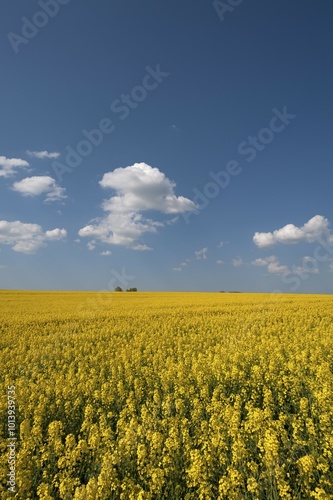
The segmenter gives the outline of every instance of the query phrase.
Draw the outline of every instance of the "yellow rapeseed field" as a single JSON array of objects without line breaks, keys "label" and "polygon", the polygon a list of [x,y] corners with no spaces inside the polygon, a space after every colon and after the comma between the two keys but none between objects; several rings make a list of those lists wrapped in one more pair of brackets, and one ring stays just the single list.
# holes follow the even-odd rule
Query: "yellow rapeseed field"
[{"label": "yellow rapeseed field", "polygon": [[[333,499],[333,297],[321,295],[287,295],[195,293],[87,293],[2,291],[0,295],[2,396],[1,401],[1,498],[83,500],[240,499],[311,499],[324,500]],[[15,416],[16,447],[15,452],[15,492],[8,491],[9,455],[8,393],[15,393],[15,404],[10,405]]]}]

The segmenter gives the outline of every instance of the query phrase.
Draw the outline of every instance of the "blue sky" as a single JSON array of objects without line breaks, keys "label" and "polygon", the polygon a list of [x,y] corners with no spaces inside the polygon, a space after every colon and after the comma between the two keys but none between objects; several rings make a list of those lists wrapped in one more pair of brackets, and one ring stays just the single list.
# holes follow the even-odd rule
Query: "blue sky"
[{"label": "blue sky", "polygon": [[329,2],[245,1],[122,2],[63,0],[17,1],[8,3],[0,19],[2,75],[0,81],[0,288],[98,290],[135,286],[142,290],[222,290],[333,293],[332,132],[333,105],[332,28],[333,7]]}]

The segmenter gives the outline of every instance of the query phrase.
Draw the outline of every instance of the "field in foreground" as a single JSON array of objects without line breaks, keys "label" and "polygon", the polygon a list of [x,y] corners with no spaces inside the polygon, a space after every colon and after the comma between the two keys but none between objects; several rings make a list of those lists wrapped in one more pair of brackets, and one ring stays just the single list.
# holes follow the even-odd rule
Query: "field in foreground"
[{"label": "field in foreground", "polygon": [[[177,293],[52,293],[0,291],[1,309],[0,315],[2,388],[1,407],[1,498],[34,499],[96,500],[223,499],[230,500],[253,499],[333,499],[333,296]],[[7,385],[15,387],[16,448],[15,453],[15,494],[7,491],[8,465]]]}]

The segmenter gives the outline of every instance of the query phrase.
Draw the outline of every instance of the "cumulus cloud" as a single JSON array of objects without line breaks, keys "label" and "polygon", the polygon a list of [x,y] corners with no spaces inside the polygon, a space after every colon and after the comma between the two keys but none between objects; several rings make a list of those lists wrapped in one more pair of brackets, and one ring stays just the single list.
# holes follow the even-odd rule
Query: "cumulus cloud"
[{"label": "cumulus cloud", "polygon": [[100,254],[100,255],[105,256],[109,256],[113,253],[112,252],[108,250],[106,251],[102,251]]},{"label": "cumulus cloud", "polygon": [[252,264],[254,266],[264,266],[266,267],[268,272],[274,274],[289,274],[290,272],[288,266],[282,265],[280,263],[278,259],[275,255],[274,255],[264,258],[260,258],[253,261]]},{"label": "cumulus cloud", "polygon": [[61,229],[57,228],[56,229],[47,231],[45,233],[46,237],[48,240],[52,240],[54,241],[63,239],[67,236],[67,232],[65,229]]},{"label": "cumulus cloud", "polygon": [[137,250],[149,250],[150,248],[140,241],[144,233],[156,233],[158,228],[162,227],[166,224],[177,222],[174,218],[164,223],[143,216],[143,212],[153,211],[165,214],[175,214],[195,210],[196,206],[192,201],[182,196],[176,196],[174,192],[175,183],[169,180],[163,172],[144,163],[138,163],[124,168],[119,168],[105,174],[100,182],[101,187],[116,191],[111,197],[103,201],[102,208],[108,214],[95,222],[80,229],[79,235],[83,237],[90,237],[105,243],[116,245],[122,245]]},{"label": "cumulus cloud", "polygon": [[44,232],[39,224],[24,223],[19,221],[10,222],[3,220],[0,223],[0,244],[11,246],[14,251],[29,254],[35,253],[39,248],[46,246],[47,241],[52,241],[64,239],[67,235],[66,230],[58,228]]},{"label": "cumulus cloud", "polygon": [[180,267],[176,267],[172,269],[174,271],[181,272],[183,269]]},{"label": "cumulus cloud", "polygon": [[38,196],[44,194],[46,195],[45,202],[53,202],[60,201],[66,198],[65,192],[65,188],[60,187],[52,177],[46,176],[35,176],[31,177],[25,178],[13,184],[13,190],[20,193],[24,196]]},{"label": "cumulus cloud", "polygon": [[232,260],[232,265],[235,267],[240,267],[244,265],[244,262],[242,258],[238,257]]},{"label": "cumulus cloud", "polygon": [[174,217],[166,221],[167,226],[168,225],[172,225],[176,223],[179,219],[179,217],[177,216],[175,217]]},{"label": "cumulus cloud", "polygon": [[116,212],[120,213],[138,211],[156,210],[165,214],[174,214],[189,211],[194,211],[196,207],[192,201],[182,196],[177,197],[174,193],[175,183],[169,180],[158,168],[154,168],[144,163],[137,163],[131,166],[123,168],[118,168],[111,172],[105,173],[99,184],[104,188],[111,188],[116,191],[116,195],[104,201],[103,206],[106,211]]},{"label": "cumulus cloud", "polygon": [[93,239],[92,241],[87,243],[87,247],[89,251],[91,251],[95,249],[96,247],[95,241]]},{"label": "cumulus cloud", "polygon": [[152,250],[152,248],[144,244],[142,244],[136,243],[138,244],[134,244],[132,247],[133,250],[142,251]]},{"label": "cumulus cloud", "polygon": [[300,266],[293,266],[292,273],[300,276],[308,274],[319,274],[320,270],[319,272],[318,262],[314,257],[306,256],[302,258],[302,265]]},{"label": "cumulus cloud", "polygon": [[318,262],[313,257],[307,256],[303,257],[302,262],[300,266],[293,265],[291,269],[287,266],[281,264],[276,256],[273,255],[268,257],[256,259],[252,263],[253,266],[265,266],[268,272],[273,274],[288,275],[299,275],[299,276],[307,274],[319,274]]},{"label": "cumulus cloud", "polygon": [[15,158],[7,158],[4,156],[0,156],[0,177],[10,177],[17,173],[17,169],[20,168],[25,168],[29,167],[29,163],[26,161],[21,159]]},{"label": "cumulus cloud", "polygon": [[259,258],[254,260],[251,264],[254,266],[267,266],[269,263],[274,261],[277,260],[277,257],[273,255],[265,258]]},{"label": "cumulus cloud", "polygon": [[319,237],[329,236],[329,223],[328,219],[321,215],[316,215],[303,225],[302,227],[298,227],[293,224],[289,224],[273,232],[263,233],[256,232],[253,238],[254,243],[259,247],[262,248],[270,247],[278,243],[283,244],[294,244],[302,242],[308,242],[310,243],[316,241]]},{"label": "cumulus cloud", "polygon": [[200,260],[204,260],[208,258],[207,257],[208,248],[206,247],[198,251],[195,251],[195,253],[196,259]]},{"label": "cumulus cloud", "polygon": [[[138,213],[112,214],[112,213],[99,220],[94,224],[89,225],[79,230],[79,235],[82,237],[89,237],[101,241],[102,243],[127,246],[137,250],[140,250],[143,245],[136,243],[145,233],[156,233],[157,228],[161,226],[160,222],[155,222],[150,219],[144,219],[142,215]],[[144,246],[146,250],[149,247]]]},{"label": "cumulus cloud", "polygon": [[224,263],[224,261],[220,259],[215,262],[220,265]]},{"label": "cumulus cloud", "polygon": [[33,157],[39,159],[55,159],[61,156],[59,152],[50,152],[43,150],[45,151],[29,151],[28,149],[27,154],[31,157]]}]

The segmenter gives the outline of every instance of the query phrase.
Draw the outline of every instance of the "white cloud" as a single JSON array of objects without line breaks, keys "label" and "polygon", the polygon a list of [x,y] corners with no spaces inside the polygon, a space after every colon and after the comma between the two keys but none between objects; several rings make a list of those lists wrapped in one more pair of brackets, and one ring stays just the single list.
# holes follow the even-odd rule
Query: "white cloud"
[{"label": "white cloud", "polygon": [[274,237],[272,233],[260,233],[256,232],[253,238],[254,243],[259,247],[262,248],[266,248],[274,245],[275,243]]},{"label": "white cloud", "polygon": [[95,249],[96,247],[95,242],[93,239],[92,241],[87,243],[87,247],[89,251],[91,251]]},{"label": "white cloud", "polygon": [[269,273],[276,274],[290,274],[290,271],[288,267],[289,266],[281,265],[278,259],[275,255],[273,255],[265,258],[260,258],[253,261],[252,264],[254,266],[266,266]]},{"label": "white cloud", "polygon": [[292,273],[300,276],[310,274],[319,274],[319,272],[320,272],[318,267],[314,268],[310,268],[302,266],[299,266],[295,268]]},{"label": "white cloud", "polygon": [[319,270],[318,263],[314,257],[307,256],[303,257],[301,266],[295,266],[294,264],[290,270],[288,266],[280,264],[278,258],[274,255],[268,257],[256,259],[252,263],[253,266],[266,266],[269,273],[285,275],[296,275],[319,274]]},{"label": "white cloud", "polygon": [[40,151],[29,151],[28,149],[27,154],[31,157],[32,157],[40,159],[55,159],[59,157],[60,157],[60,153],[56,152]]},{"label": "white cloud", "polygon": [[232,265],[235,267],[240,267],[244,265],[244,262],[242,258],[238,257],[232,260]]},{"label": "white cloud", "polygon": [[288,224],[282,228],[278,230],[274,231],[273,236],[275,241],[284,244],[290,244],[297,243],[306,237],[305,236],[305,235],[301,229],[292,224]]},{"label": "white cloud", "polygon": [[0,222],[0,244],[11,246],[14,251],[29,254],[35,252],[42,247],[46,246],[47,241],[52,241],[64,239],[67,235],[66,230],[58,228],[44,232],[39,224],[24,223],[19,221],[10,222],[3,220]]},{"label": "white cloud", "polygon": [[277,259],[276,261],[270,262],[267,267],[267,271],[270,273],[277,274],[283,274],[281,275],[289,274],[290,272],[288,266],[284,265],[281,265],[279,261]]},{"label": "white cloud", "polygon": [[99,254],[103,256],[108,256],[112,254],[112,252],[108,250],[107,251],[103,251]]},{"label": "white cloud", "polygon": [[268,264],[277,260],[277,257],[273,255],[265,258],[259,258],[255,260],[251,263],[254,266],[267,266]]},{"label": "white cloud", "polygon": [[321,237],[329,235],[329,221],[324,217],[320,215],[316,215],[307,222],[300,228],[292,224],[288,224],[280,229],[273,231],[275,232],[262,233],[256,232],[253,238],[254,243],[260,248],[264,248],[272,246],[278,243],[285,244],[295,244],[303,241],[312,243]]},{"label": "white cloud", "polygon": [[333,259],[330,263],[329,261],[329,272],[333,272]]},{"label": "white cloud", "polygon": [[145,251],[152,250],[152,248],[144,244],[142,244],[136,243],[138,244],[134,244],[132,247],[133,250],[141,251]]},{"label": "white cloud", "polygon": [[176,223],[179,219],[179,217],[177,216],[175,217],[174,217],[166,221],[166,225],[172,225]]},{"label": "white cloud", "polygon": [[220,265],[225,263],[224,262],[224,261],[219,259],[219,260],[216,261],[216,263]]},{"label": "white cloud", "polygon": [[21,159],[15,158],[10,158],[12,159],[7,158],[4,156],[0,156],[0,177],[9,177],[15,174],[17,169],[20,168],[24,168],[29,167],[29,163],[26,161]]},{"label": "white cloud", "polygon": [[300,266],[297,266],[293,265],[291,270],[290,273],[296,275],[303,276],[301,275],[315,274],[319,274],[320,270],[319,271],[318,261],[313,257],[307,256],[302,257],[302,262]]},{"label": "white cloud", "polygon": [[181,266],[173,268],[173,270],[180,271],[184,270],[185,267],[189,266],[190,260],[191,259],[186,259],[179,265]]},{"label": "white cloud", "polygon": [[13,184],[13,190],[18,192],[24,196],[38,196],[42,194],[46,194],[45,202],[53,202],[62,200],[66,198],[65,192],[65,188],[60,187],[52,177],[46,176],[35,176],[31,177],[25,178]]},{"label": "white cloud", "polygon": [[201,260],[201,259],[203,260],[207,259],[207,256],[208,248],[206,247],[198,251],[195,251],[195,253],[196,259]]},{"label": "white cloud", "polygon": [[[104,188],[109,188],[115,190],[115,194],[102,202],[102,208],[107,214],[96,222],[80,229],[79,235],[83,237],[91,237],[104,243],[126,246],[135,250],[149,250],[150,248],[140,241],[144,233],[156,233],[159,227],[164,227],[164,223],[143,217],[142,211],[155,211],[164,214],[173,214],[196,210],[196,207],[192,201],[182,196],[177,197],[174,192],[175,184],[167,178],[163,172],[144,163],[138,163],[124,168],[119,168],[105,174],[99,184]],[[175,219],[171,219],[165,224],[174,223]]]},{"label": "white cloud", "polygon": [[46,237],[48,240],[52,240],[54,241],[63,239],[67,236],[67,232],[65,229],[61,229],[57,228],[56,229],[47,231],[45,233]]},{"label": "white cloud", "polygon": [[149,219],[143,219],[142,215],[137,213],[113,214],[111,213],[98,221],[96,224],[86,226],[79,231],[79,235],[82,237],[90,237],[98,240],[104,243],[108,244],[128,246],[137,250],[148,249],[146,246],[136,243],[144,233],[156,233],[158,227],[160,227],[160,223],[157,223]]},{"label": "white cloud", "polygon": [[101,187],[116,189],[116,195],[104,201],[103,206],[106,211],[123,213],[126,212],[155,210],[167,214],[175,214],[195,210],[197,206],[190,200],[181,196],[177,197],[174,193],[175,183],[169,180],[158,168],[154,168],[144,163],[138,163],[124,168],[118,168],[111,172],[105,173],[100,183]]}]

